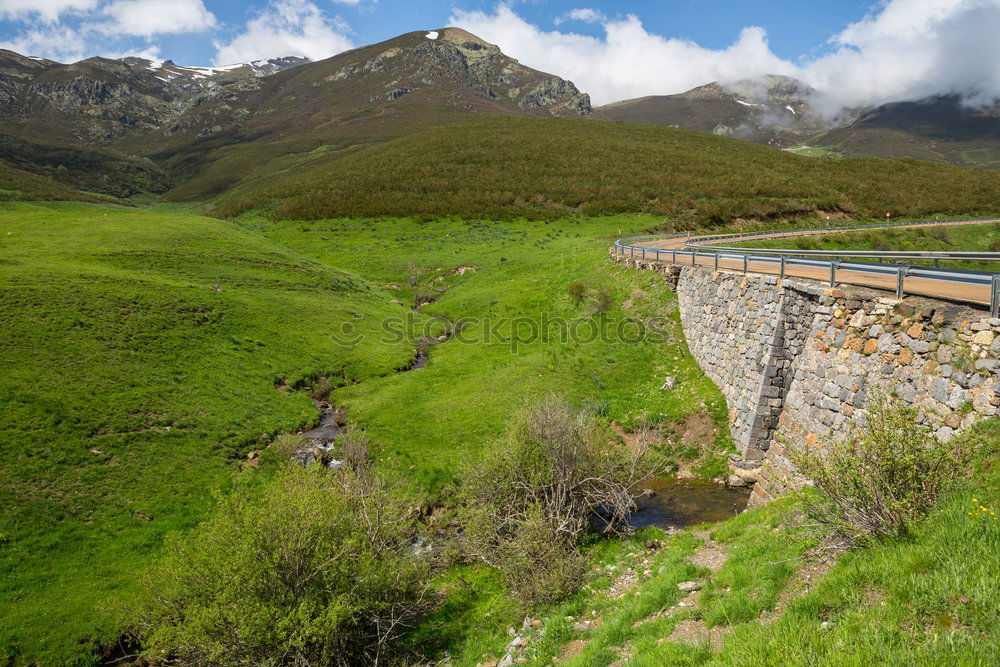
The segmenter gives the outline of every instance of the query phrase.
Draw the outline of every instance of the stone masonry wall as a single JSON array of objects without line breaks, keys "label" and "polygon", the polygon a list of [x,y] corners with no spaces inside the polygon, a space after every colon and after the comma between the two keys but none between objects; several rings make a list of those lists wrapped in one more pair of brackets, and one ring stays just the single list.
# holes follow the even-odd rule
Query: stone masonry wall
[{"label": "stone masonry wall", "polygon": [[768,447],[779,417],[785,396],[791,384],[793,363],[803,349],[813,317],[815,295],[808,294],[814,286],[794,285],[787,280],[780,289],[776,277],[711,272],[700,268],[685,267],[676,286],[682,322],[689,347],[702,369],[720,387],[728,402],[733,437],[746,459],[759,461]]},{"label": "stone masonry wall", "polygon": [[1000,398],[1000,319],[990,319],[984,311],[922,298],[892,299],[883,292],[859,288],[835,289],[803,280],[778,281],[775,277],[712,272],[702,267],[679,266],[611,255],[634,268],[660,271],[677,289],[683,326],[689,347],[703,370],[721,389],[728,402],[733,436],[743,455],[731,463],[731,483],[754,483],[752,505],[763,503],[804,483],[787,456],[790,447],[822,447],[845,437],[863,420],[874,397],[883,395],[916,408],[919,420],[944,441],[984,417],[997,415]]},{"label": "stone masonry wall", "polygon": [[833,290],[834,302],[817,312],[780,415],[776,436],[769,448],[754,493],[754,503],[764,502],[803,483],[788,458],[788,448],[799,446],[819,447],[845,438],[854,426],[863,423],[866,409],[877,395],[915,407],[919,420],[941,440],[947,440],[982,418],[996,415],[1000,404],[998,372],[1000,368],[1000,319],[991,319],[982,311],[932,300],[887,298],[872,292],[865,294]]}]

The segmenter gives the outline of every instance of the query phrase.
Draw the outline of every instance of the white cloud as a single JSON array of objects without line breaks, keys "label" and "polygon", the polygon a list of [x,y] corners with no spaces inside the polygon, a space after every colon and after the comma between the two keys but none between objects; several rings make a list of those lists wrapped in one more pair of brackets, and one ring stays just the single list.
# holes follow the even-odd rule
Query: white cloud
[{"label": "white cloud", "polygon": [[1000,0],[891,0],[860,21],[849,26],[834,38],[835,52],[807,64],[803,77],[814,86],[847,105],[917,99],[937,94],[961,94],[972,103],[991,103],[1000,93]]},{"label": "white cloud", "polygon": [[833,114],[835,105],[851,106],[921,98],[936,94],[959,93],[974,103],[991,103],[1000,93],[1000,0],[881,0],[865,18],[845,28],[830,41],[831,52],[797,64],[779,57],[770,50],[764,29],[746,26],[732,45],[723,49],[708,49],[690,41],[659,36],[648,31],[636,16],[612,20],[589,8],[576,9],[563,18],[599,23],[605,32],[599,37],[560,31],[545,31],[525,21],[507,4],[499,4],[493,12],[455,10],[449,21],[495,43],[524,64],[571,79],[598,104],[634,97],[679,93],[712,81],[733,81],[768,74],[796,76],[823,92]]},{"label": "white cloud", "polygon": [[[0,17],[7,16],[24,24],[20,32],[0,42],[0,47],[30,55],[43,57],[62,62],[72,62],[95,55],[112,58],[134,55],[154,59],[159,53],[159,46],[151,41],[156,35],[203,31],[217,26],[217,21],[200,0],[0,0]],[[130,39],[135,37],[146,38],[140,42]]]},{"label": "white cloud", "polygon": [[61,25],[54,25],[27,30],[17,35],[10,40],[0,41],[0,48],[7,49],[21,54],[46,58],[60,62],[74,62],[87,57],[87,42],[79,32],[67,26]]},{"label": "white cloud", "polygon": [[605,15],[599,10],[591,8],[575,8],[568,12],[565,16],[557,18],[555,22],[557,26],[567,21],[578,21],[588,23],[600,23],[606,20]]},{"label": "white cloud", "polygon": [[63,13],[72,12],[81,12],[94,9],[98,4],[100,0],[0,0],[0,18],[19,20],[37,18],[48,23],[55,22]]},{"label": "white cloud", "polygon": [[596,105],[644,95],[677,93],[714,80],[731,80],[754,77],[769,73],[794,75],[798,70],[794,65],[775,56],[769,49],[764,30],[756,27],[746,27],[730,47],[720,50],[706,49],[691,41],[664,37],[648,32],[636,16],[603,21],[604,37],[598,37],[558,31],[544,31],[525,21],[508,6],[500,4],[493,13],[456,10],[450,18],[450,22],[500,46],[502,50],[526,65],[570,79],[582,90],[590,93]]},{"label": "white cloud", "polygon": [[314,4],[306,0],[275,0],[262,12],[248,22],[244,32],[228,42],[215,41],[215,64],[222,65],[267,58],[292,55],[303,56],[315,60],[323,59],[352,48],[353,44],[349,36],[349,27],[342,19],[330,17]]},{"label": "white cloud", "polygon": [[102,14],[109,18],[108,22],[93,25],[94,29],[104,33],[148,37],[159,34],[193,33],[213,28],[217,25],[216,18],[205,6],[201,0],[114,0],[102,7]]}]

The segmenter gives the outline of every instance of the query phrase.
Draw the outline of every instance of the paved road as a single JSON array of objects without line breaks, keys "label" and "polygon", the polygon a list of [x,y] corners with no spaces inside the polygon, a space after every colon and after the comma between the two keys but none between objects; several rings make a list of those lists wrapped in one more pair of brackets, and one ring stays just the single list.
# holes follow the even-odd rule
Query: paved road
[{"label": "paved road", "polygon": [[[990,288],[985,285],[976,285],[909,276],[904,279],[904,290],[907,295],[913,294],[981,305],[990,306]],[[836,283],[856,285],[888,290],[895,293],[898,277],[839,269],[836,274]],[[710,242],[715,244],[736,245],[743,241],[759,241],[765,238],[770,239],[812,235],[825,235],[836,233],[836,230],[798,231],[776,232],[772,235],[747,237],[736,236],[720,241]],[[829,268],[786,264],[785,276],[806,278],[828,283],[830,278]],[[655,240],[636,243],[636,247],[665,250],[682,249],[689,243],[696,243],[705,237],[693,236]],[[999,220],[984,220],[937,223],[918,223],[897,226],[893,229],[985,224],[996,224]],[[750,261],[747,268],[749,272],[778,275],[780,271],[778,263]],[[743,260],[720,258],[719,263],[720,270],[743,272]],[[696,264],[714,268],[714,257],[701,256],[696,258]],[[691,264],[691,257],[678,257],[678,264]]]}]

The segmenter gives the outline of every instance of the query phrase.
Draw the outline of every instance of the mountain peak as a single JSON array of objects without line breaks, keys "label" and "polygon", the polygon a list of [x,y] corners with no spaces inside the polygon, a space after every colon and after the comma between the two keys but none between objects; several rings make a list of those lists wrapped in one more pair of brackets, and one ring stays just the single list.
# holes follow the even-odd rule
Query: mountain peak
[{"label": "mountain peak", "polygon": [[682,127],[778,146],[794,145],[804,138],[824,128],[821,119],[811,110],[810,101],[815,92],[807,84],[790,77],[778,75],[767,75],[762,77],[726,82],[712,82],[679,94],[648,97],[622,101],[596,109],[598,115],[610,119]]}]

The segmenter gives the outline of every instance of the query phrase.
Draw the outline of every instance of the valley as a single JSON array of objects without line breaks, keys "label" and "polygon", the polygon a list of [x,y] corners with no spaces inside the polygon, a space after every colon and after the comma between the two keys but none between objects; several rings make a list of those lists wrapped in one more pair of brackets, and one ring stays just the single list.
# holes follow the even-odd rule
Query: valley
[{"label": "valley", "polygon": [[[607,266],[604,247],[619,226],[636,230],[649,222],[635,216],[545,224],[398,220],[334,220],[312,223],[228,222],[160,209],[143,211],[76,204],[13,204],[2,213],[4,307],[18,327],[7,331],[3,348],[5,430],[3,505],[19,509],[4,516],[4,571],[8,573],[2,645],[9,658],[27,654],[60,662],[96,646],[115,644],[115,616],[107,601],[141,590],[141,566],[167,532],[190,527],[206,513],[213,488],[226,488],[234,466],[282,432],[294,432],[318,419],[308,392],[324,392],[368,433],[385,466],[404,471],[422,496],[445,498],[461,463],[495,437],[516,407],[553,391],[598,404],[601,413],[630,429],[647,421],[673,423],[701,410],[713,416],[719,435],[703,445],[718,455],[728,449],[723,400],[684,352],[675,313],[659,305],[664,293],[656,281]],[[606,316],[611,331],[626,318],[666,318],[663,341],[624,346],[611,339],[590,343],[511,330],[537,319],[545,311],[556,321],[587,323]],[[429,364],[417,372],[396,374],[411,361],[416,338],[434,314],[470,321],[463,334],[471,343],[452,341],[433,347]],[[615,306],[598,316],[566,296],[566,286],[577,279],[605,285],[626,308]],[[449,286],[444,296],[414,314],[408,306],[419,293]],[[332,338],[347,325],[364,340],[346,348]],[[380,327],[387,320],[414,327],[389,341]],[[677,376],[684,388],[674,393],[658,391],[664,375]],[[435,279],[470,263],[477,271]],[[499,339],[483,341],[483,327],[491,327]],[[109,615],[85,613],[103,607]]]},{"label": "valley", "polygon": [[[1000,443],[1000,324],[989,316],[989,277],[957,295],[927,290],[911,276],[907,298],[895,298],[893,278],[829,282],[824,269],[777,274],[772,265],[702,255],[689,264],[642,256],[645,250],[684,248],[688,237],[780,230],[788,235],[740,245],[815,251],[1000,251],[999,225],[914,226],[1000,216],[994,111],[947,95],[829,113],[823,92],[787,75],[714,81],[680,94],[647,96],[597,106],[573,81],[529,67],[464,28],[417,30],[321,59],[280,55],[212,68],[183,66],[150,54],[65,62],[0,50],[0,665],[414,665],[987,664],[1000,652],[998,447]],[[815,234],[809,229],[882,223],[889,218],[914,227]],[[995,272],[994,262],[958,259],[950,268]],[[639,236],[638,257],[615,242]]]}]

